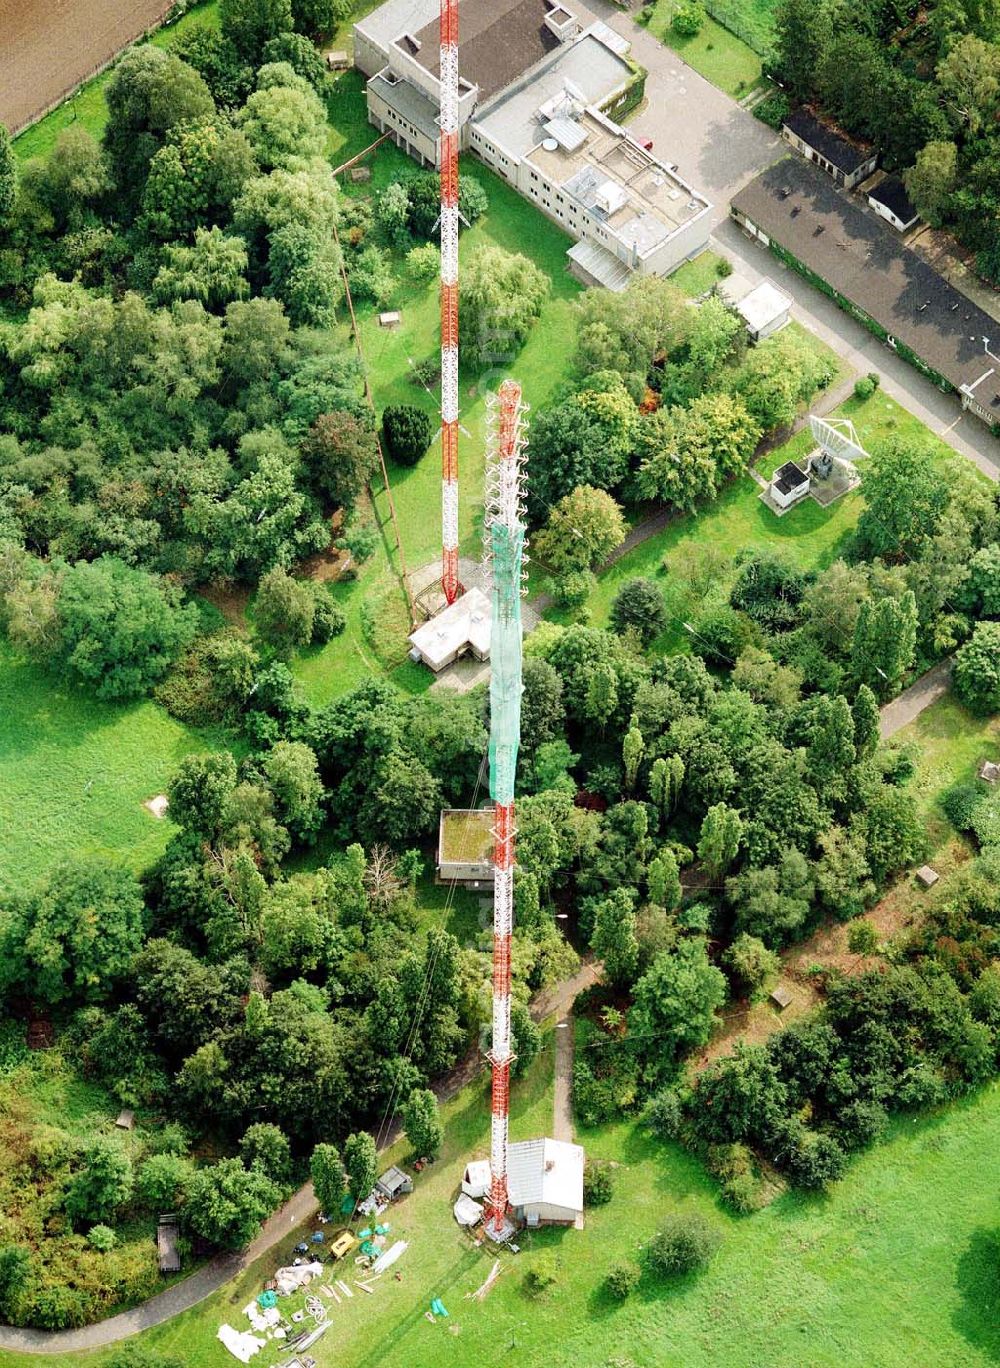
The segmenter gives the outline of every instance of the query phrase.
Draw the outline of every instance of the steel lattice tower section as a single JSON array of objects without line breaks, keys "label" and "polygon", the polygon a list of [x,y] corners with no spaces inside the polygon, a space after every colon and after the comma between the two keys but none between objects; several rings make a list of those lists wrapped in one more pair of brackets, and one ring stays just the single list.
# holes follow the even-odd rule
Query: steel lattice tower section
[{"label": "steel lattice tower section", "polygon": [[488,400],[489,437],[484,529],[488,562],[492,569],[490,773],[490,793],[495,805],[493,995],[492,1046],[489,1057],[492,1068],[491,1183],[487,1206],[487,1232],[501,1240],[513,1230],[508,1218],[507,1155],[510,1069],[513,1058],[511,1036],[511,947],[515,853],[514,784],[519,746],[522,684],[522,628],[521,605],[525,536],[523,493],[524,415],[520,386],[509,379],[502,384],[498,395]]},{"label": "steel lattice tower section", "polygon": [[460,590],[458,575],[458,515],[459,319],[458,292],[459,190],[458,152],[459,130],[458,33],[458,0],[440,0],[440,240],[441,251],[440,284],[441,328],[442,552],[442,587],[447,604],[454,602]]}]

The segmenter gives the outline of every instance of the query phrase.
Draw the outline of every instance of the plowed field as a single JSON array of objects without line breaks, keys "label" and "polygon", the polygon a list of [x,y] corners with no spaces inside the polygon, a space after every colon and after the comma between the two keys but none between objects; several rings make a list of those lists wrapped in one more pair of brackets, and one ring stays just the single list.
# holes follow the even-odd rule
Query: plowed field
[{"label": "plowed field", "polygon": [[170,7],[170,0],[0,0],[0,119],[13,133],[73,88],[127,44],[160,19]]}]

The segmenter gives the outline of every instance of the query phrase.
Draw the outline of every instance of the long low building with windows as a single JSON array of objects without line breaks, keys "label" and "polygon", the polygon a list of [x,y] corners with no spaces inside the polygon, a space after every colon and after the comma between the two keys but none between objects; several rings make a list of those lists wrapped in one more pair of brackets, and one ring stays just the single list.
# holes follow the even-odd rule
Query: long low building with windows
[{"label": "long low building with windows", "polygon": [[[666,162],[614,121],[641,96],[644,74],[628,57],[629,42],[600,21],[583,28],[572,11],[557,0],[460,0],[460,142],[577,240],[568,254],[570,268],[584,283],[624,289],[633,273],[664,275],[708,245],[711,204]],[[355,61],[367,79],[369,120],[423,165],[438,166],[440,153],[437,0],[390,0],[355,25]]]},{"label": "long low building with windows", "polygon": [[944,389],[958,392],[963,408],[997,429],[1000,425],[1000,324],[954,287],[913,251],[904,246],[891,228],[836,188],[822,172],[795,157],[776,163],[741,190],[731,201],[731,215],[747,232],[834,297],[841,306]]}]

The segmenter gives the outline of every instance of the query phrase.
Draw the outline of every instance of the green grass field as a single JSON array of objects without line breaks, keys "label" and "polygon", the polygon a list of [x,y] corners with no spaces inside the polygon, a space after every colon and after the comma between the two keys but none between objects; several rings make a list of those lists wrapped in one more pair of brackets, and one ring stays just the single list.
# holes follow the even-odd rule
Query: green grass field
[{"label": "green grass field", "polygon": [[932,844],[936,847],[955,833],[937,803],[941,793],[955,783],[973,779],[979,762],[1000,757],[1000,714],[985,718],[973,716],[952,694],[947,694],[929,708],[914,722],[897,734],[897,741],[918,747],[917,772],[912,791],[928,824]]},{"label": "green grass field", "polygon": [[150,701],[120,707],[104,703],[16,658],[5,640],[0,642],[0,891],[29,885],[61,858],[98,855],[122,860],[138,871],[150,864],[161,852],[173,828],[168,820],[158,820],[142,807],[144,801],[161,792],[182,756],[211,747],[214,738],[185,728]]},{"label": "green grass field", "polygon": [[[488,1135],[486,1088],[480,1081],[448,1105],[446,1145],[440,1161],[418,1178],[415,1193],[391,1211],[392,1236],[411,1241],[398,1268],[402,1279],[384,1278],[371,1297],[358,1294],[332,1309],[333,1329],[311,1350],[320,1368],[476,1368],[485,1363],[602,1368],[615,1361],[641,1368],[987,1368],[1000,1356],[996,1282],[1000,1202],[983,1158],[993,1151],[1000,1118],[1000,1085],[991,1086],[941,1112],[897,1120],[887,1141],[854,1161],[843,1181],[822,1196],[787,1194],[753,1217],[733,1218],[718,1204],[715,1185],[692,1158],[676,1147],[659,1145],[628,1120],[580,1136],[589,1154],[616,1164],[616,1193],[609,1206],[588,1212],[584,1231],[553,1230],[527,1236],[520,1256],[505,1256],[500,1280],[482,1304],[465,1300],[491,1269],[493,1250],[474,1250],[453,1223],[450,1208],[465,1161],[484,1153]],[[725,1242],[708,1272],[664,1287],[645,1280],[625,1305],[614,1303],[601,1288],[605,1272],[616,1262],[633,1258],[669,1212],[698,1210],[721,1226]],[[222,1321],[245,1326],[239,1311],[277,1264],[272,1254],[197,1308],[145,1337],[149,1345],[180,1354],[188,1368],[224,1368],[232,1361],[214,1338]],[[547,1132],[552,1122],[552,1033],[545,1051],[513,1090],[511,1134],[516,1139]],[[558,1282],[539,1298],[527,1295],[523,1277],[543,1249],[555,1255]],[[1,1367],[57,1368],[69,1358],[0,1355]],[[423,1315],[436,1295],[451,1313],[447,1322],[430,1325]],[[73,1368],[98,1368],[109,1356],[73,1355]],[[266,1349],[253,1363],[272,1368],[288,1357]]]},{"label": "green grass field", "polygon": [[707,15],[700,31],[695,37],[682,37],[670,26],[675,6],[674,0],[658,0],[646,27],[703,77],[733,97],[745,96],[761,79],[763,70],[761,58],[748,44]]}]

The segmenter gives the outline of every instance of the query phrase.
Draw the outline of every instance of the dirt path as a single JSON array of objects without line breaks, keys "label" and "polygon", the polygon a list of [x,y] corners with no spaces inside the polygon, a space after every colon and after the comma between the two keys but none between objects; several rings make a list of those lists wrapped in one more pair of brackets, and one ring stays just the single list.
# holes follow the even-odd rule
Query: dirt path
[{"label": "dirt path", "polygon": [[572,1079],[574,1048],[574,1030],[572,1013],[568,1012],[557,1024],[556,1033],[555,1076],[553,1114],[553,1139],[572,1142],[574,1138],[572,1103]]},{"label": "dirt path", "polygon": [[931,668],[896,699],[881,708],[880,734],[883,740],[888,739],[913,721],[924,711],[946,693],[950,685],[953,661],[950,657]]},{"label": "dirt path", "polygon": [[[318,1207],[311,1182],[305,1184],[266,1222],[257,1238],[241,1253],[218,1255],[187,1278],[128,1312],[77,1330],[51,1332],[0,1326],[0,1350],[31,1354],[78,1353],[114,1344],[169,1320],[211,1296],[306,1221]],[[540,993],[531,1003],[532,1018],[539,1022],[554,1014],[563,1018],[580,992],[594,984],[600,975],[601,964],[587,960],[573,977]],[[474,1049],[434,1089],[442,1102],[451,1099],[486,1067],[483,1057]],[[395,1117],[379,1136],[381,1150],[391,1147],[402,1133]],[[572,1029],[558,1032],[558,1037],[568,1036],[572,1069]]]}]

